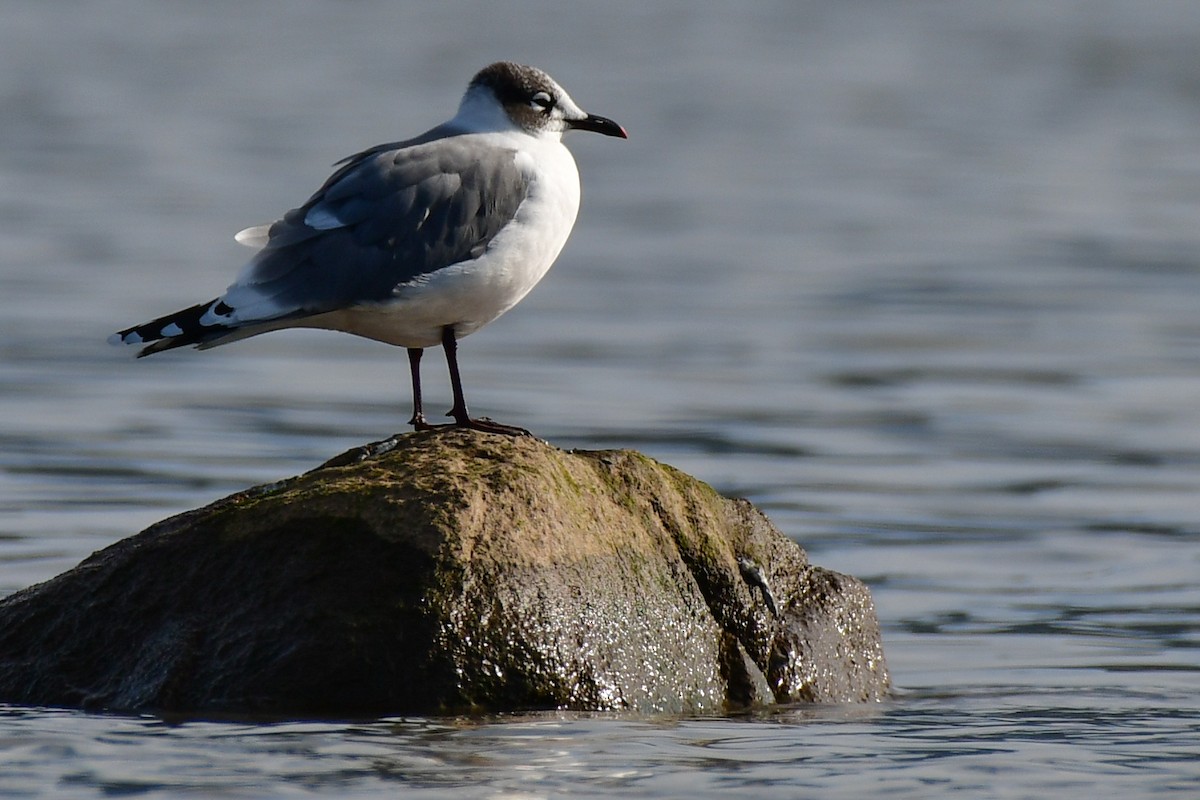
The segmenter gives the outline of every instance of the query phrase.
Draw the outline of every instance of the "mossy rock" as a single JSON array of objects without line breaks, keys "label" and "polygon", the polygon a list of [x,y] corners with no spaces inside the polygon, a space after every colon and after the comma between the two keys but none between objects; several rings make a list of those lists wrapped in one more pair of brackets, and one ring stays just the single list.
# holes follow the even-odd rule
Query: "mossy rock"
[{"label": "mossy rock", "polygon": [[633,451],[566,452],[536,440],[450,430],[403,435],[347,453],[308,474],[240,493],[169,519],[93,555],[73,570],[0,601],[0,702],[200,714],[340,715],[493,712],[548,708],[706,714],[771,702],[876,700],[887,694],[889,682],[870,593],[858,580],[810,565],[804,552],[747,502],[725,499],[705,484]]}]

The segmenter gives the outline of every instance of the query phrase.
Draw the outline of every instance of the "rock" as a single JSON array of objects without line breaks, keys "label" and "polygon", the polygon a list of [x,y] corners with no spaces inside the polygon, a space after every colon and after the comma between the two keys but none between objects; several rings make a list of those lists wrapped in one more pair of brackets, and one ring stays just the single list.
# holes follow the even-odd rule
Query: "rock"
[{"label": "rock", "polygon": [[889,681],[870,593],[858,580],[810,565],[804,552],[747,502],[722,498],[711,487],[633,451],[565,452],[536,440],[451,430],[410,434],[354,450],[305,475],[238,493],[206,507],[170,518],[93,555],[65,574],[0,600],[0,702],[202,714],[255,713],[282,715],[426,714],[551,708],[706,714],[770,702],[875,700],[887,695]]}]

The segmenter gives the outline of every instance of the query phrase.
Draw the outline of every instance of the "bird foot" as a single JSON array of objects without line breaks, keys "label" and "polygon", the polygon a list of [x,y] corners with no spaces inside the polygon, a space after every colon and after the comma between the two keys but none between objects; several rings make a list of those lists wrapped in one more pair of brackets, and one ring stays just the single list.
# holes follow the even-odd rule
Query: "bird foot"
[{"label": "bird foot", "polygon": [[507,425],[496,422],[486,417],[476,418],[465,417],[461,419],[457,419],[453,426],[478,431],[516,437],[533,437],[532,433],[526,429],[520,427]]},{"label": "bird foot", "polygon": [[407,423],[412,425],[415,431],[426,431],[435,430],[441,428],[453,427],[451,423],[443,424],[435,424],[429,423],[423,414],[419,413],[415,413],[412,418]]},{"label": "bird foot", "polygon": [[498,423],[486,417],[474,418],[465,415],[457,417],[453,423],[436,424],[428,422],[423,415],[415,415],[409,422],[416,431],[428,431],[458,428],[518,437],[523,436],[534,436],[531,432],[523,428]]}]

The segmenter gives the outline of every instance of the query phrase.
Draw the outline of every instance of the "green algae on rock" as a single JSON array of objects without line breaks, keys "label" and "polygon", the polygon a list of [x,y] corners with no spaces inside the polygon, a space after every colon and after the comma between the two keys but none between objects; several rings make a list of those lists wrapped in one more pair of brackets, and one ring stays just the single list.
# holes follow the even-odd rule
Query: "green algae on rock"
[{"label": "green algae on rock", "polygon": [[889,680],[870,594],[858,580],[809,565],[806,554],[746,501],[728,500],[696,479],[632,451],[566,452],[533,439],[450,430],[409,434],[350,451],[305,475],[236,494],[206,507],[165,520],[86,559],[77,568],[0,601],[0,702],[123,710],[290,715],[494,712],[549,708],[711,714],[771,702],[875,700],[887,695]]}]

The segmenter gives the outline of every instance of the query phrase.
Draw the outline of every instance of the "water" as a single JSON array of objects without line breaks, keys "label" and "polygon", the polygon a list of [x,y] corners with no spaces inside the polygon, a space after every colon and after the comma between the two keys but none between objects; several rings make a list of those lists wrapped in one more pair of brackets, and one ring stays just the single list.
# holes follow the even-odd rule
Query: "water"
[{"label": "water", "polygon": [[[103,342],[114,329],[216,294],[246,256],[231,235],[302,200],[340,156],[441,122],[475,69],[504,56],[547,67],[586,109],[619,119],[633,138],[572,137],[586,192],[579,226],[554,271],[513,313],[462,344],[464,379],[474,411],[532,429],[562,447],[635,447],[758,504],[819,563],[866,579],[877,601],[896,698],[870,707],[793,708],[723,719],[647,719],[550,713],[509,718],[276,722],[162,720],[19,708],[0,710],[0,796],[436,796],[853,797],[1194,796],[1200,781],[1200,323],[1200,60],[1200,6],[1190,2],[932,2],[508,4],[497,10],[450,2],[413,10],[386,1],[330,4],[311,1],[269,7],[227,3],[3,4],[0,49],[0,594],[46,579],[156,520],[248,486],[304,471],[339,451],[403,428],[409,401],[403,354],[378,344],[318,332],[275,334],[210,353],[183,352],[137,362]],[[428,409],[450,404],[438,353],[427,359]]]}]

